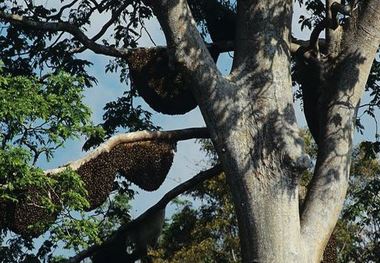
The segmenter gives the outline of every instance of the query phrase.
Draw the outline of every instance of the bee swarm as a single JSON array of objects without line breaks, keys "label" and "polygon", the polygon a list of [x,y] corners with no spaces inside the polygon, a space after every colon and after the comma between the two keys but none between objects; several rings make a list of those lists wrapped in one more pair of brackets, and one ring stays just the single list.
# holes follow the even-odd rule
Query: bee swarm
[{"label": "bee swarm", "polygon": [[181,66],[176,63],[170,64],[169,57],[166,49],[161,49],[157,48],[153,49],[140,48],[133,51],[128,60],[130,73],[132,84],[137,90],[140,96],[155,110],[159,112],[172,115],[179,114],[183,114],[188,112],[195,108],[197,104],[191,92],[187,88],[189,84],[184,76],[179,69]]}]

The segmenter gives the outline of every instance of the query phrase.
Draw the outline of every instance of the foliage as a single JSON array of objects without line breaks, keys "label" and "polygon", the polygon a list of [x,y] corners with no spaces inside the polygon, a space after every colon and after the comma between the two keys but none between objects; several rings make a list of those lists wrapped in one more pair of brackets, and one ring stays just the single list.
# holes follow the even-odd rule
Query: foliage
[{"label": "foliage", "polygon": [[354,160],[352,166],[349,191],[342,214],[335,232],[338,241],[339,259],[340,262],[349,262],[353,261],[360,262],[376,262],[380,256],[380,198],[380,163],[377,156],[369,156],[362,146],[355,150],[353,156]]},{"label": "foliage", "polygon": [[31,152],[33,157],[32,163],[35,163],[41,154],[45,154],[46,158],[49,160],[56,149],[63,145],[64,141],[94,132],[90,122],[91,111],[82,102],[85,85],[83,78],[72,76],[64,72],[60,72],[56,74],[51,75],[43,82],[38,81],[35,77],[13,76],[6,74],[0,75],[0,96],[1,100],[0,109],[0,148],[5,151],[7,147],[19,147],[24,148]]},{"label": "foliage", "polygon": [[[20,27],[16,24],[9,24],[0,36],[0,57],[3,61],[4,72],[14,75],[31,76],[37,76],[37,72],[46,72],[54,74],[62,70],[72,75],[81,77],[86,86],[92,86],[97,80],[86,71],[93,63],[77,55],[85,50],[76,38],[63,37],[61,33]],[[117,1],[102,1],[94,6],[94,1],[83,0],[73,1],[71,5],[63,3],[62,9],[57,9],[57,5],[42,4],[41,0],[34,3],[28,0],[26,5],[10,0],[0,1],[0,10],[27,17],[37,21],[54,22],[66,22],[86,32],[91,25],[95,14],[113,13],[109,26],[112,33],[112,43],[104,32],[100,32],[95,39],[101,41],[104,45],[122,48],[132,48],[137,47],[137,43],[145,30],[145,20],[152,18],[152,11],[139,0]],[[131,131],[147,129],[154,130],[159,128],[151,123],[151,113],[134,104],[133,99],[137,94],[134,89],[127,89],[123,97],[109,103],[105,107],[104,122],[98,125],[106,132],[98,132],[93,134],[84,147],[86,150],[99,144],[116,132],[118,128],[127,128]],[[106,67],[106,72],[120,72],[120,82],[128,82],[128,67],[124,59],[113,58]]]},{"label": "foliage", "polygon": [[309,16],[301,15],[299,18],[299,22],[301,25],[301,31],[305,28],[312,29],[316,24],[322,20],[325,15],[325,4],[323,1],[319,0],[298,0],[300,7],[304,7],[308,12]]},{"label": "foliage", "polygon": [[161,128],[153,124],[151,120],[152,114],[141,107],[141,105],[134,106],[133,99],[132,91],[130,92],[125,92],[123,97],[119,97],[114,101],[108,102],[104,108],[105,112],[103,116],[104,122],[98,125],[99,130],[100,132],[93,134],[85,143],[83,147],[84,150],[88,150],[92,147],[96,147],[97,146],[114,135],[121,128],[130,132],[142,130],[158,130]]},{"label": "foliage", "polygon": [[[33,77],[19,76],[13,76],[5,73],[0,76],[0,96],[2,100],[0,107],[0,186],[0,204],[16,204],[20,202],[33,202],[37,201],[39,206],[52,213],[63,210],[57,221],[50,229],[50,238],[41,246],[37,255],[42,258],[46,256],[49,250],[57,246],[57,241],[65,240],[67,247],[75,247],[84,246],[90,239],[99,242],[97,230],[94,226],[94,221],[88,220],[74,220],[72,214],[74,210],[81,211],[89,206],[83,182],[75,172],[67,170],[55,176],[46,176],[41,169],[34,166],[39,157],[44,154],[48,160],[53,157],[55,150],[62,146],[65,141],[84,135],[90,135],[99,129],[93,127],[90,120],[91,113],[88,107],[82,102],[85,83],[82,77],[76,77],[64,72],[60,72],[49,76],[42,82]],[[3,245],[0,249],[2,257],[1,262],[18,262],[34,256],[25,251],[32,250],[34,243],[29,239],[13,235],[10,239],[10,232],[2,226],[1,238]],[[28,196],[32,188],[34,193],[38,193],[38,200],[32,199],[35,197]],[[44,222],[30,227],[46,229]]]},{"label": "foliage", "polygon": [[[18,192],[33,187],[49,189],[57,185],[57,191],[66,192],[62,197],[66,203],[76,195],[80,196],[84,194],[81,185],[75,175],[71,172],[65,172],[56,177],[46,177],[40,169],[33,166],[42,153],[49,160],[57,148],[61,147],[66,140],[79,137],[84,134],[90,134],[93,130],[90,120],[90,109],[82,103],[84,84],[82,78],[77,78],[63,72],[56,74],[49,76],[44,83],[38,82],[35,78],[31,77],[4,75],[0,75],[0,96],[2,100],[0,107],[0,145],[1,199],[16,202],[18,197]],[[73,203],[69,205],[76,208],[79,204]],[[78,203],[86,203],[82,200]]]},{"label": "foliage", "polygon": [[199,208],[190,203],[179,205],[179,211],[172,216],[170,224],[166,225],[163,233],[163,237],[157,250],[150,252],[156,262],[238,262],[240,257],[240,251],[236,219],[232,202],[227,188],[225,182],[225,176],[222,174],[216,178],[204,183],[191,194],[195,199],[202,202]]}]

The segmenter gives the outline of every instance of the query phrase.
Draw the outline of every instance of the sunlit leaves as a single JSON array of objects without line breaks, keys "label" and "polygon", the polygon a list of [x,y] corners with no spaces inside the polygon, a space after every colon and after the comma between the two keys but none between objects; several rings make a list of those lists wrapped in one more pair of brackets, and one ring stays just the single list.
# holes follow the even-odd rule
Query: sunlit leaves
[{"label": "sunlit leaves", "polygon": [[57,148],[61,146],[67,139],[73,138],[77,138],[82,134],[92,132],[90,117],[91,113],[88,107],[82,103],[84,86],[83,78],[77,78],[61,71],[59,74],[49,76],[44,83],[40,83],[36,79],[20,76],[0,75],[0,148],[4,150],[9,145],[15,145],[30,150],[33,156],[32,162],[36,162],[39,156],[43,153],[49,159]]},{"label": "sunlit leaves", "polygon": [[[45,155],[48,159],[52,157],[56,149],[60,147],[69,139],[73,139],[83,135],[91,135],[95,130],[90,122],[91,113],[88,107],[82,102],[84,89],[86,85],[84,78],[73,76],[64,72],[50,75],[42,81],[33,77],[15,76],[3,72],[0,78],[0,202],[13,209],[20,204],[25,203],[45,210],[47,214],[55,214],[61,211],[64,216],[70,211],[86,209],[89,205],[86,198],[87,194],[84,184],[78,174],[70,170],[66,170],[59,174],[52,176],[47,175],[40,169],[34,166],[41,154]],[[4,246],[0,250],[9,252],[9,258],[16,258],[14,262],[27,256],[8,249],[10,247]],[[27,228],[47,229],[46,222],[40,222]],[[24,242],[21,238],[17,238],[17,242]]]}]

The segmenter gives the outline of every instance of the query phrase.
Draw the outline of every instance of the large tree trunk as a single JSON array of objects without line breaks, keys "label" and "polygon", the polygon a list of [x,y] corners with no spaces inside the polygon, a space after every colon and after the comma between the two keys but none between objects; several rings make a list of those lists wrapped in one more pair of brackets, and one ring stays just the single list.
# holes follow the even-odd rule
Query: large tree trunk
[{"label": "large tree trunk", "polygon": [[[379,34],[367,34],[368,21],[361,21],[362,25],[352,34],[343,35],[342,45],[333,45],[340,50],[331,61],[335,76],[329,86],[331,90],[323,94],[322,101],[323,109],[319,114],[319,152],[316,169],[301,215],[299,210],[298,189],[300,175],[311,163],[304,151],[294,114],[290,68],[290,30],[293,0],[239,0],[238,6],[234,61],[231,74],[225,78],[219,73],[196,28],[185,0],[168,0],[153,3],[154,9],[167,38],[168,45],[192,82],[192,90],[201,110],[229,182],[238,216],[243,262],[320,262],[326,244],[338,218],[347,188],[355,111],[364,87],[379,41]],[[363,47],[358,43],[345,46],[354,37],[362,37],[373,45]],[[380,20],[377,1],[372,1],[369,10],[373,19]],[[339,39],[330,35],[330,39]]]},{"label": "large tree trunk", "polygon": [[231,187],[238,218],[243,262],[305,262],[300,235],[300,223],[298,205],[298,181],[299,177],[298,162],[302,160],[302,141],[299,137],[292,102],[289,46],[290,42],[291,0],[281,4],[277,1],[265,1],[257,2],[241,1],[238,6],[238,25],[246,25],[237,28],[236,49],[232,73],[230,77],[233,82],[230,88],[215,86],[215,94],[217,101],[203,99],[204,90],[196,90],[196,96],[199,100],[201,109],[207,125],[210,128],[213,140],[228,176],[228,181]]},{"label": "large tree trunk", "polygon": [[[208,95],[201,86],[195,93],[207,125],[210,130],[213,141],[228,177],[237,211],[242,249],[243,262],[305,262],[301,244],[298,202],[298,180],[297,161],[302,158],[302,141],[299,137],[292,104],[290,69],[289,38],[291,14],[291,0],[278,5],[278,1],[266,1],[261,4],[243,3],[239,5],[240,14],[237,21],[248,26],[238,28],[234,66],[231,78],[233,82],[217,84]],[[276,26],[285,23],[285,29]],[[271,23],[267,23],[268,19],[275,20]],[[263,12],[263,10],[273,10],[270,12]],[[269,37],[261,33],[267,32]],[[246,36],[254,36],[249,40]]]}]

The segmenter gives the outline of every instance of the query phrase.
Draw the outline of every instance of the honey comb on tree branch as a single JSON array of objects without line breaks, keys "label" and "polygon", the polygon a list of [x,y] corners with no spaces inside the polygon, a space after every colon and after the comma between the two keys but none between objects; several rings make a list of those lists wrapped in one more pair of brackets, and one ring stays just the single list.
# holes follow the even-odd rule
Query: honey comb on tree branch
[{"label": "honey comb on tree branch", "polygon": [[170,61],[167,49],[163,48],[156,48],[152,49],[142,48],[134,49],[128,60],[130,72],[130,75],[133,87],[136,88],[140,96],[155,110],[161,113],[173,115],[178,114],[183,114],[188,112],[195,108],[197,104],[190,90],[187,88],[189,84],[185,76],[181,73],[180,66],[175,61]]}]

